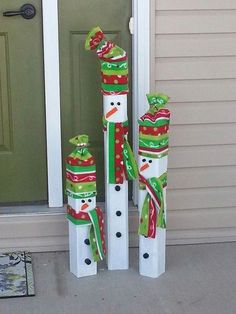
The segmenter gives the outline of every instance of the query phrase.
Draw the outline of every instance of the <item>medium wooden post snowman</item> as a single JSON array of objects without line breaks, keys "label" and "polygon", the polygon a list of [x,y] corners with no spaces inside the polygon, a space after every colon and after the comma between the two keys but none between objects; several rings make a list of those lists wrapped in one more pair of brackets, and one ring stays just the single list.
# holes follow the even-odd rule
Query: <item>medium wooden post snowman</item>
[{"label": "medium wooden post snowman", "polygon": [[88,149],[88,135],[80,135],[70,139],[69,142],[77,147],[75,149],[66,159],[66,193],[68,197],[67,216],[69,223],[70,270],[75,276],[80,277],[94,275],[97,273],[97,261],[103,259],[106,251],[104,233],[104,223],[102,210],[98,207],[96,207],[96,170],[95,161]]},{"label": "medium wooden post snowman", "polygon": [[169,110],[164,107],[168,100],[168,96],[161,94],[148,94],[147,97],[150,107],[149,111],[138,120],[139,126],[139,150],[138,155],[139,177],[139,198],[138,205],[140,213],[139,236],[139,271],[141,275],[156,278],[165,271],[165,257],[166,235],[166,195],[167,173],[168,137],[170,114]]},{"label": "medium wooden post snowman", "polygon": [[126,269],[129,267],[128,240],[128,185],[127,180],[136,178],[138,173],[137,166],[132,152],[127,140],[128,131],[127,110],[128,76],[128,71],[127,54],[124,50],[105,38],[104,34],[98,26],[90,31],[86,39],[85,48],[88,50],[95,50],[100,61],[102,86],[101,91],[103,95],[104,127],[104,145],[106,184],[105,183],[106,197],[107,247],[108,251],[107,256],[108,269],[112,270],[121,269]]}]

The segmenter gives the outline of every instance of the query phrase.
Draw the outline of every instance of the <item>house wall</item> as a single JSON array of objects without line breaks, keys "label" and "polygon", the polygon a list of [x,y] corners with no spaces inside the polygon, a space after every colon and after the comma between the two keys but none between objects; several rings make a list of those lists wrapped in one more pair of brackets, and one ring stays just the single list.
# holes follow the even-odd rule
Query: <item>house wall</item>
[{"label": "house wall", "polygon": [[151,91],[161,91],[170,96],[169,108],[172,113],[170,139],[168,188],[168,226],[172,241],[183,242],[207,242],[236,239],[236,70],[236,1],[232,0],[198,0],[151,0]]},{"label": "house wall", "polygon": [[[168,187],[168,224],[167,243],[171,244],[225,241],[236,240],[236,172],[235,168],[236,152],[236,48],[236,2],[232,0],[197,0],[150,0],[151,30],[151,91],[163,91],[171,97],[169,107],[172,113],[170,141]],[[1,215],[0,226],[0,246],[2,251],[14,249],[36,251],[68,250],[68,228],[64,213],[59,208],[53,213],[44,213],[46,209],[38,211],[34,214],[18,215]],[[130,246],[138,246],[137,232],[138,218],[137,209],[131,206],[129,222],[130,226]]]}]

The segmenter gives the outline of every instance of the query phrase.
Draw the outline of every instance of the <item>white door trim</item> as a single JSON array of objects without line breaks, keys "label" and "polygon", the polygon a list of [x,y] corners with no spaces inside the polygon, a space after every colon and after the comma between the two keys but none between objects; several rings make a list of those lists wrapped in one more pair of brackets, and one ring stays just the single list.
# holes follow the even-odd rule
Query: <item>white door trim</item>
[{"label": "white door trim", "polygon": [[59,47],[58,24],[58,5],[57,0],[42,0],[43,30],[44,56],[45,93],[46,121],[47,156],[48,198],[48,203],[49,207],[59,207],[63,206],[62,177],[62,166],[61,143],[61,129],[60,106],[60,88],[59,65]]},{"label": "white door trim", "polygon": [[[11,249],[38,251],[44,251],[63,250],[68,249],[68,236],[67,223],[65,217],[65,210],[63,206],[62,174],[61,139],[60,106],[60,88],[59,65],[58,16],[58,0],[42,0],[43,30],[44,56],[45,92],[46,120],[47,153],[48,175],[48,205],[55,208],[49,212],[47,210],[47,206],[31,206],[32,214],[20,213],[19,206],[16,210],[16,214],[1,214],[0,225],[0,245],[3,251],[7,251]],[[133,0],[133,6],[134,27],[133,46],[133,120],[134,148],[137,154],[137,119],[145,110],[146,102],[145,95],[149,90],[149,1],[137,0]],[[131,225],[130,230],[130,246],[137,245],[137,235],[136,231],[137,227],[138,217],[137,209],[130,205],[131,212],[129,220]],[[14,233],[9,234],[8,230],[14,230]],[[10,211],[5,207],[5,213]]]},{"label": "white door trim", "polygon": [[[140,116],[144,114],[148,107],[146,98],[146,94],[150,92],[150,1],[138,0],[132,0],[132,9],[134,21],[134,26],[132,48],[132,61],[133,59],[132,68],[132,79],[133,93],[132,98],[133,106],[133,149],[137,160],[138,152],[138,125],[137,121]],[[137,181],[133,186],[133,200],[135,204],[137,204],[138,196],[138,186]]]},{"label": "white door trim", "polygon": [[[48,182],[48,199],[49,207],[61,207],[63,204],[62,179],[61,141],[60,99],[59,55],[58,30],[58,0],[46,1],[48,0],[42,0],[43,22],[44,58],[45,86],[46,125],[47,148]],[[133,58],[133,75],[132,79],[133,83],[133,145],[134,151],[137,157],[138,145],[138,130],[137,119],[147,110],[146,94],[150,89],[150,1],[136,0],[132,0],[132,8],[134,20],[134,29],[132,50]],[[134,201],[137,205],[137,182],[133,190]]]}]

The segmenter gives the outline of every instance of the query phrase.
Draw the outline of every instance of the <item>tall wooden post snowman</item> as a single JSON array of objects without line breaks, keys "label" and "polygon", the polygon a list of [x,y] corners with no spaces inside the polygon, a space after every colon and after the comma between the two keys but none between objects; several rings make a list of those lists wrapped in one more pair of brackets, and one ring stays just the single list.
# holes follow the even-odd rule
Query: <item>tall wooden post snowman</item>
[{"label": "tall wooden post snowman", "polygon": [[164,107],[168,100],[168,96],[161,94],[148,94],[147,97],[150,107],[149,111],[138,120],[139,126],[139,150],[138,155],[139,177],[139,198],[138,205],[140,213],[139,236],[139,271],[141,275],[156,278],[166,271],[165,270],[166,222],[166,196],[167,174],[168,136],[170,114],[169,110]]},{"label": "tall wooden post snowman", "polygon": [[127,110],[128,76],[128,69],[127,54],[124,50],[105,38],[104,34],[98,26],[90,31],[86,39],[85,48],[88,50],[95,50],[100,61],[102,86],[101,91],[103,95],[104,127],[104,146],[106,183],[105,187],[106,193],[107,250],[107,257],[108,269],[112,270],[121,269],[126,269],[129,267],[128,240],[128,185],[127,180],[136,178],[138,173],[137,166],[132,152],[127,140],[128,131]]},{"label": "tall wooden post snowman", "polygon": [[96,170],[95,161],[88,149],[88,135],[80,135],[70,139],[69,142],[77,147],[75,149],[66,159],[66,193],[68,197],[67,216],[69,223],[69,228],[70,270],[75,276],[80,277],[94,275],[97,273],[97,261],[103,259],[106,253],[104,233],[104,223],[102,210],[98,207],[96,207]]}]

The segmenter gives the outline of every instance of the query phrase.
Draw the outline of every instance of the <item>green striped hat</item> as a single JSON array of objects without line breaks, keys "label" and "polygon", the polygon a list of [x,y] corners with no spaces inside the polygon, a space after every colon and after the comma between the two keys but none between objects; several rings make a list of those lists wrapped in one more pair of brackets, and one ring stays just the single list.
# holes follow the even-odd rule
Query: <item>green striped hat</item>
[{"label": "green striped hat", "polygon": [[84,198],[91,197],[96,195],[96,167],[94,158],[91,154],[88,149],[88,135],[79,135],[69,140],[69,142],[77,146],[72,152],[66,159],[66,194],[70,197],[78,199]]},{"label": "green striped hat", "polygon": [[168,152],[169,136],[168,134],[170,117],[170,113],[168,109],[164,107],[170,97],[160,93],[156,93],[154,94],[147,94],[147,99],[149,103],[150,107],[148,111],[138,120],[139,126],[139,155],[154,158],[160,158],[165,156]]}]

